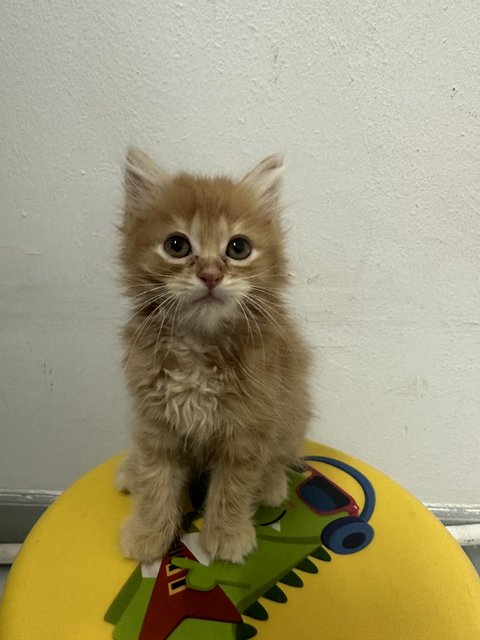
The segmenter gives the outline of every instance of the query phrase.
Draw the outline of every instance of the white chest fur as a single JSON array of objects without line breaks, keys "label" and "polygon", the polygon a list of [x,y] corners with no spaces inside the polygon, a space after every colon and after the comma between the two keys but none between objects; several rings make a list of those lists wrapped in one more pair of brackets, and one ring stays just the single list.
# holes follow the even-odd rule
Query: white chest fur
[{"label": "white chest fur", "polygon": [[168,422],[180,435],[188,437],[196,434],[206,436],[219,428],[221,420],[221,407],[222,397],[225,392],[226,380],[229,376],[227,371],[212,362],[218,361],[207,348],[188,338],[184,338],[173,345],[175,357],[175,364],[162,368],[156,381],[152,399],[155,404],[157,415]]}]

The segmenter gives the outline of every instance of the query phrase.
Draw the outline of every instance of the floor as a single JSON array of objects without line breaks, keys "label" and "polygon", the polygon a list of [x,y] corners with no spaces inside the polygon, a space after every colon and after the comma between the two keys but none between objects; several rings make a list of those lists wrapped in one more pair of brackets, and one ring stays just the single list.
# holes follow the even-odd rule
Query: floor
[{"label": "floor", "polygon": [[473,547],[468,547],[464,549],[474,565],[476,569],[480,576],[480,546],[475,546]]},{"label": "floor", "polygon": [[0,565],[0,600],[3,590],[4,586],[8,573],[10,567],[5,565]]}]

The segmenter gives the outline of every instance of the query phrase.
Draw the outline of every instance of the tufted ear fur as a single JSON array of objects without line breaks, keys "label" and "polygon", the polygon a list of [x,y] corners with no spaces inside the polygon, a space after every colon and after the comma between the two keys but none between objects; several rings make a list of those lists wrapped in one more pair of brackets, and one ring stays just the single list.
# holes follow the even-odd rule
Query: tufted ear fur
[{"label": "tufted ear fur", "polygon": [[243,178],[242,183],[247,185],[254,189],[262,202],[266,205],[277,206],[282,185],[283,163],[283,157],[280,155],[271,155],[263,160],[251,171]]},{"label": "tufted ear fur", "polygon": [[164,185],[170,181],[169,175],[162,169],[148,156],[137,148],[129,147],[127,151],[125,170],[125,219],[140,216],[147,209],[152,197],[159,193]]}]

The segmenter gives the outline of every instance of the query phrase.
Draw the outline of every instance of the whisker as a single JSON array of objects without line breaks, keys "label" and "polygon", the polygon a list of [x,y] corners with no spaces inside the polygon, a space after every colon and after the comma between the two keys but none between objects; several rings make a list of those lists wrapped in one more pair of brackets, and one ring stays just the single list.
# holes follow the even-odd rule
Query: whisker
[{"label": "whisker", "polygon": [[249,284],[249,286],[252,290],[261,291],[277,297],[280,298],[282,297],[282,294],[280,290],[276,287],[261,286],[259,285]]},{"label": "whisker", "polygon": [[175,275],[170,272],[143,272],[136,273],[132,272],[128,272],[123,276],[127,281],[132,279],[145,282],[148,282],[149,279],[170,278],[170,279],[176,277]]},{"label": "whisker", "polygon": [[246,310],[249,314],[253,321],[254,321],[257,328],[258,333],[262,343],[263,359],[263,363],[265,367],[266,363],[266,359],[265,346],[262,333],[258,323],[252,311],[246,305]]},{"label": "whisker", "polygon": [[165,289],[166,285],[162,284],[157,286],[153,286],[150,289],[141,291],[141,292],[133,296],[130,296],[130,299],[133,300],[142,296],[150,294],[155,291],[158,290]]},{"label": "whisker", "polygon": [[148,325],[154,318],[157,311],[156,307],[144,320],[130,341],[131,342],[136,335],[136,338],[134,343],[130,349],[124,365],[126,369],[132,354],[141,335]]},{"label": "whisker", "polygon": [[163,310],[163,316],[162,321],[158,330],[155,345],[154,356],[156,360],[156,355],[158,351],[159,340],[162,334],[162,330],[166,320],[174,305],[176,301],[176,297],[172,295],[168,307]]},{"label": "whisker", "polygon": [[142,312],[146,308],[152,304],[157,304],[157,309],[161,309],[166,301],[170,298],[172,294],[168,294],[162,301],[163,295],[159,294],[148,299],[138,308],[134,307],[136,309],[124,324],[128,324],[134,317]]},{"label": "whisker", "polygon": [[173,316],[171,324],[170,340],[169,351],[169,353],[173,342],[173,333],[176,315],[181,305],[183,305],[183,301],[182,297],[178,296],[178,299],[176,307],[175,307]]},{"label": "whisker", "polygon": [[148,299],[148,300],[138,308],[135,307],[135,311],[131,314],[124,324],[127,325],[132,321],[135,316],[139,314],[145,309],[152,304],[156,304],[158,300],[158,296]]},{"label": "whisker", "polygon": [[287,342],[285,335],[279,324],[269,311],[265,307],[264,305],[261,305],[249,296],[248,295],[247,299],[252,305],[267,321],[271,326],[275,328],[279,335]]},{"label": "whisker", "polygon": [[241,301],[242,300],[235,300],[235,301],[238,305],[240,308],[245,319],[248,331],[250,336],[252,340],[252,346],[255,346],[255,343],[253,333],[251,329],[249,320],[245,311],[244,306]]},{"label": "whisker", "polygon": [[249,292],[246,297],[253,299],[262,304],[273,309],[275,308],[279,310],[284,310],[284,304],[279,297],[275,297],[274,301],[270,299],[266,299],[256,294]]},{"label": "whisker", "polygon": [[[166,308],[171,299],[175,300],[175,296],[170,295],[153,309],[151,313],[145,318],[132,337],[129,342],[131,343],[134,338],[136,337],[135,341],[129,352],[128,358],[125,362],[125,366],[128,364],[131,354],[135,347],[143,331],[147,329],[148,325],[155,319],[155,315],[162,311],[165,313]],[[156,303],[156,299],[151,299],[145,304],[133,314],[132,314],[126,324],[132,321],[135,316],[152,303]]]},{"label": "whisker", "polygon": [[282,278],[284,279],[288,277],[286,274],[282,273],[275,273],[269,274],[268,272],[270,269],[260,271],[256,272],[249,275],[239,275],[238,277],[242,279],[249,280],[249,279],[258,278],[259,276],[263,276],[267,278]]}]

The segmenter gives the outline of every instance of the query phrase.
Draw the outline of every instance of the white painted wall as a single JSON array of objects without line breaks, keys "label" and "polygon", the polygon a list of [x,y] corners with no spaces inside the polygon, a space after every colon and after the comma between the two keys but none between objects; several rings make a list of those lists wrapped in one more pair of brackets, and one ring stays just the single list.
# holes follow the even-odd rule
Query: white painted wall
[{"label": "white painted wall", "polygon": [[124,446],[129,408],[119,367],[120,351],[116,333],[123,312],[114,280],[115,227],[121,200],[121,168],[124,146],[133,141],[149,150],[169,168],[242,172],[270,151],[285,150],[288,161],[286,196],[296,311],[317,353],[317,371],[313,384],[318,415],[312,430],[316,437],[357,454],[388,472],[424,500],[434,502],[479,503],[480,341],[480,212],[479,201],[480,139],[480,6],[474,1],[438,2],[424,0],[321,2],[134,1],[11,0],[0,7],[1,204],[0,275],[1,425],[0,488],[64,488],[83,471]]}]

